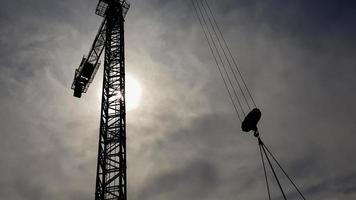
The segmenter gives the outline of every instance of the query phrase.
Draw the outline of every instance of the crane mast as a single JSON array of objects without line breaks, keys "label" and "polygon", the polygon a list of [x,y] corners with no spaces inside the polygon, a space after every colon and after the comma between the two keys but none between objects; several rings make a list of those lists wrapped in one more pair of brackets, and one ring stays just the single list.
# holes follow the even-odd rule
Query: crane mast
[{"label": "crane mast", "polygon": [[126,174],[126,129],[125,96],[125,70],[124,47],[124,24],[123,13],[120,4],[115,4],[111,5],[109,4],[106,15],[107,22],[106,31],[105,53],[102,98],[100,126],[99,146],[98,153],[95,200],[110,199],[126,200],[127,193]]},{"label": "crane mast", "polygon": [[130,6],[125,0],[100,0],[96,9],[96,14],[104,18],[88,56],[83,58],[80,66],[76,69],[72,87],[74,91],[74,96],[80,98],[82,93],[85,93],[93,79],[100,64],[99,59],[104,50],[104,66],[102,95],[100,125],[98,151],[95,196],[95,200],[127,200],[127,194],[126,159],[126,116],[125,93],[125,60],[124,37],[124,19]]}]

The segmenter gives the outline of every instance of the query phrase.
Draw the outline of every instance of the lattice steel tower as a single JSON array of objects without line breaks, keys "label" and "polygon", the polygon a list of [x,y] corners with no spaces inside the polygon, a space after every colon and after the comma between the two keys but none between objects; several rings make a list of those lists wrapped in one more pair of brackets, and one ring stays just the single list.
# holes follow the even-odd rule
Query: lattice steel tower
[{"label": "lattice steel tower", "polygon": [[95,200],[127,200],[127,194],[126,159],[126,118],[125,95],[125,62],[124,39],[124,19],[130,6],[128,2],[124,0],[100,0],[96,9],[96,14],[104,18],[92,46],[87,57],[84,56],[79,66],[75,71],[75,75],[72,86],[74,92],[74,96],[80,98],[82,94],[86,92],[95,75],[100,63],[99,59],[105,48],[103,84],[99,138],[97,168],[95,196]]}]

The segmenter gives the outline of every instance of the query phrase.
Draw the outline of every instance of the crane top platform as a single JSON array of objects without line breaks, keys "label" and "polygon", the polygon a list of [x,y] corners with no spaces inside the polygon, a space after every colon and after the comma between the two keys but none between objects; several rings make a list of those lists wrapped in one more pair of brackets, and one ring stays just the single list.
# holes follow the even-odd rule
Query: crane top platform
[{"label": "crane top platform", "polygon": [[128,11],[130,7],[130,3],[128,1],[124,0],[99,0],[98,5],[97,5],[95,13],[100,16],[103,17],[107,16],[106,15],[106,12],[109,4],[112,3],[119,3],[123,9],[123,17],[125,18]]}]

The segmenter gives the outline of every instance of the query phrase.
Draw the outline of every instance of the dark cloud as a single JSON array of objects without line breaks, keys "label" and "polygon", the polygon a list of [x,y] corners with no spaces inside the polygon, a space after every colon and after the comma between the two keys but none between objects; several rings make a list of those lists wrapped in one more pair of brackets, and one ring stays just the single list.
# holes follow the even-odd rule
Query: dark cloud
[{"label": "dark cloud", "polygon": [[138,196],[138,199],[151,199],[164,198],[181,199],[181,196],[185,196],[185,198],[193,199],[194,198],[205,198],[214,192],[214,188],[216,188],[216,173],[214,168],[210,164],[205,161],[200,162],[198,161],[194,161],[191,163],[189,163],[181,169],[176,169],[165,172],[162,172],[154,177],[152,177],[152,181],[147,182],[144,188]]},{"label": "dark cloud", "polygon": [[[355,3],[348,1],[304,1],[292,2],[276,0],[256,1],[211,0],[211,5],[235,56],[239,58],[241,68],[257,102],[263,112],[260,128],[262,137],[309,199],[336,199],[349,200],[356,198],[355,179],[356,162],[353,158],[356,123],[354,116],[356,95],[352,92],[356,89],[355,28]],[[238,124],[200,28],[189,1],[134,0],[126,20],[127,71],[141,82],[143,97],[139,108],[128,113],[128,187],[130,199],[260,199],[266,197],[262,167],[256,142],[253,137],[241,133]],[[101,70],[87,93],[81,100],[73,99],[70,87],[74,70],[83,54],[87,53],[101,20],[94,12],[97,1],[29,1],[18,0],[3,3],[0,9],[0,93],[1,128],[0,155],[0,197],[11,200],[34,199],[92,199],[94,194],[101,80]],[[278,188],[273,187],[273,195],[277,198]],[[287,189],[291,198],[297,194]]]}]

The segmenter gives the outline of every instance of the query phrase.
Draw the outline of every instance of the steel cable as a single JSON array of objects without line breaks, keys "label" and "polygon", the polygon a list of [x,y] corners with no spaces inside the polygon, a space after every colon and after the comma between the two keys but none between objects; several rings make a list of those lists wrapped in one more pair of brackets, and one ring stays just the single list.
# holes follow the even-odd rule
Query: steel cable
[{"label": "steel cable", "polygon": [[214,48],[222,65],[224,71],[227,78],[228,82],[230,85],[238,103],[243,114],[243,116],[246,116],[241,102],[239,98],[235,88],[233,82],[232,82],[226,67],[219,49],[217,46],[215,39],[214,41],[214,36],[216,37],[218,36],[213,34],[209,28],[206,18],[202,10],[199,5],[198,0],[197,1],[197,7],[202,18],[202,20],[207,30],[208,34],[210,37]]},{"label": "steel cable", "polygon": [[[204,6],[204,1],[201,1],[201,4],[204,11],[206,15],[212,30],[213,31],[215,36],[216,36],[217,42],[219,45],[225,57],[224,57],[228,64],[230,69],[233,74],[233,77],[238,87],[242,94],[248,108],[251,110],[251,108],[246,97],[242,88],[240,84],[236,75],[235,70],[233,70],[233,68],[229,58],[225,50],[226,46],[226,43],[224,47],[217,32],[217,27],[215,27],[215,23],[212,22],[215,21],[214,16],[210,14],[209,16],[209,13],[205,5]],[[207,3],[206,0],[205,2]],[[211,11],[210,12],[211,14]],[[211,19],[212,18],[214,19]]]},{"label": "steel cable", "polygon": [[[251,109],[250,102],[252,102],[253,106],[257,107],[249,89],[236,61],[223,35],[220,27],[217,22],[214,14],[207,0],[191,0],[196,14],[214,59],[221,77],[222,77],[225,87],[228,92],[230,98],[240,122],[242,122],[239,110],[241,108],[242,116],[246,116],[242,103],[236,90],[236,84],[242,95],[248,108]],[[303,199],[306,200],[304,196],[285,171],[274,156],[264,144],[258,136],[260,151],[268,194],[269,200],[271,200],[271,195],[267,175],[263,152],[265,156],[281,191],[284,198],[286,200],[287,198],[281,185],[268,155],[270,155]],[[226,61],[233,75],[232,77],[229,73],[225,63]],[[233,63],[238,74],[237,76],[231,64]],[[232,94],[235,95],[237,103],[235,101]],[[224,77],[223,71],[226,75]],[[227,50],[228,56],[225,50]],[[242,84],[239,84],[241,80]]]},{"label": "steel cable", "polygon": [[[218,41],[219,45],[223,52],[226,60],[228,62],[231,72],[232,70],[233,76],[239,88],[249,110],[251,110],[250,104],[249,103],[243,90],[239,80],[236,75],[235,71],[233,68],[230,60],[229,57],[226,52],[225,49],[230,50],[222,33],[220,29],[213,13],[207,1],[206,0],[202,2],[202,6],[207,16],[213,31],[214,31],[215,34]],[[224,41],[224,45],[221,43],[220,38]],[[232,60],[233,60],[233,57],[230,56]],[[204,3],[205,2],[206,6],[205,7]],[[207,11],[208,9],[209,11],[209,12]],[[241,75],[240,78],[241,80]]]},{"label": "steel cable", "polygon": [[201,17],[199,13],[196,5],[195,4],[194,0],[191,0],[191,2],[193,5],[196,15],[201,26],[203,30],[203,32],[207,41],[211,52],[213,56],[215,62],[217,66],[219,72],[222,78],[226,89],[229,95],[230,99],[232,103],[238,118],[241,123],[242,121],[239,111],[238,112],[237,106],[232,96],[231,92],[229,88],[226,80],[223,75],[222,71],[216,56],[213,49],[212,45],[210,42],[209,38],[205,29],[203,25],[202,19],[199,17]]},{"label": "steel cable", "polygon": [[[241,76],[241,81],[242,81],[245,88],[248,93],[249,96],[254,106],[257,107],[255,102],[254,98],[253,98],[249,88],[247,86],[246,82],[243,77],[242,73],[237,64],[236,60],[235,60],[229,47],[223,34],[222,33],[221,29],[216,20],[215,15],[214,15],[212,10],[207,0],[204,0],[211,15],[215,25],[227,49],[231,59],[233,62],[237,71],[238,71],[240,78]],[[243,95],[245,95],[244,92]]]},{"label": "steel cable", "polygon": [[275,157],[268,148],[264,145],[264,147],[271,156],[275,162],[276,162],[278,166],[282,171],[284,174],[292,184],[297,191],[304,200],[306,200],[306,198],[304,196],[293,181],[292,180],[286,172],[282,167]]},{"label": "steel cable", "polygon": [[268,180],[267,175],[265,164],[263,155],[262,151],[262,147],[260,146],[264,145],[259,142],[259,146],[261,158],[263,166],[265,179],[267,189],[269,200],[271,200],[271,198],[269,184]]},{"label": "steel cable", "polygon": [[259,137],[259,142],[261,143],[262,149],[265,155],[270,167],[272,171],[276,181],[282,194],[284,198],[284,200],[287,200],[287,198],[283,189],[281,185],[278,177],[275,171],[271,162],[267,153],[265,149],[265,147],[263,143]]}]

